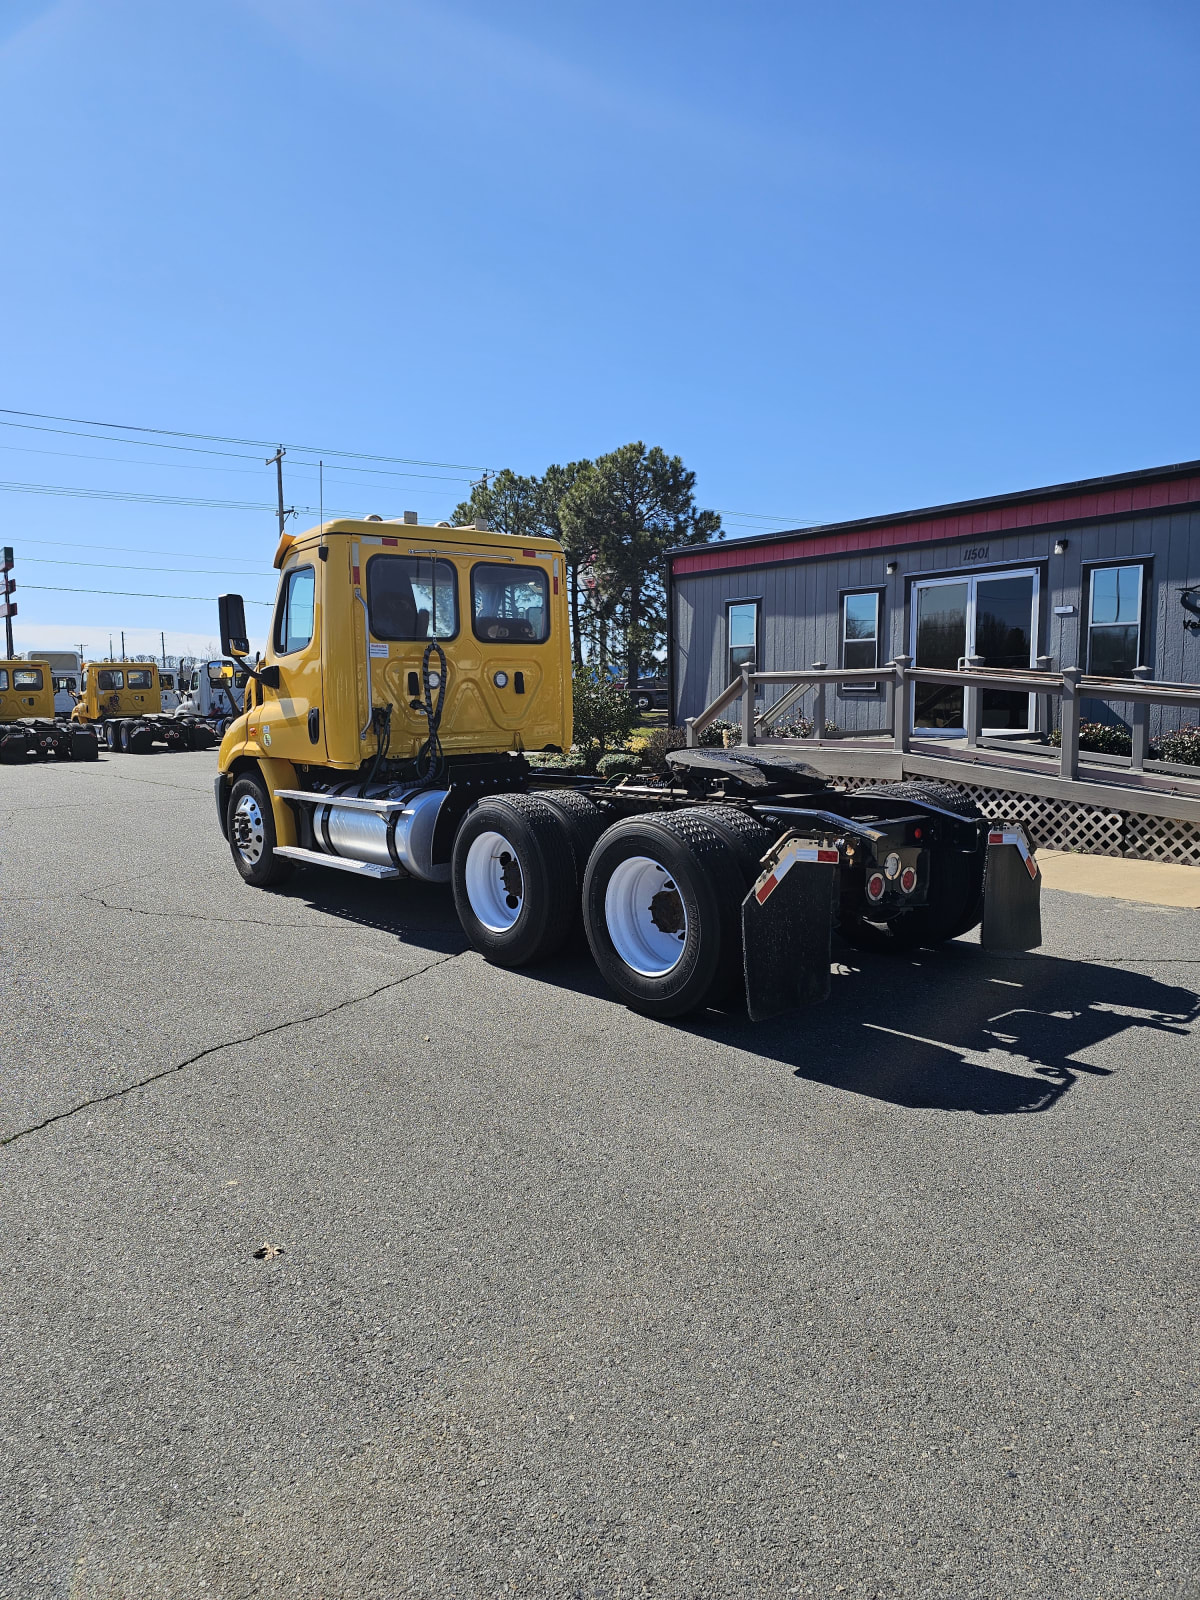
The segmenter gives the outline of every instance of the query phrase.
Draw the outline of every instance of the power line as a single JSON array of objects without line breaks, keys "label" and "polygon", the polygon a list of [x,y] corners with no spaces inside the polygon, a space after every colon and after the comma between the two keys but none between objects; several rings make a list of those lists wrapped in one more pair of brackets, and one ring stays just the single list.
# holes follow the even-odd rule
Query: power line
[{"label": "power line", "polygon": [[[148,550],[141,547],[117,547],[93,544],[82,541],[59,541],[21,536],[21,545],[30,544],[50,547],[80,549],[87,551],[106,551],[114,553],[132,553],[159,556],[168,556],[181,559],[203,559],[204,557],[190,553],[161,550]],[[261,571],[264,562],[248,558],[225,557],[232,562],[251,566]]]},{"label": "power line", "polygon": [[214,575],[228,577],[246,578],[254,575],[249,573],[237,573],[228,568],[218,569],[204,569],[148,567],[143,564],[132,565],[30,557],[22,556],[22,564],[47,564],[108,570],[131,570],[147,572],[170,573],[189,575]]},{"label": "power line", "polygon": [[[149,598],[190,601],[197,601],[208,603],[215,601],[216,597],[211,595],[201,596],[188,596],[126,591],[111,591],[87,588],[73,588],[61,586],[48,586],[21,584],[22,589],[46,592],[66,592],[82,594],[129,597],[142,599]],[[249,599],[247,603],[264,606],[269,609],[274,602]]]},{"label": "power line", "polygon": [[[211,443],[232,444],[257,449],[275,449],[278,445],[272,441],[232,436],[220,436],[182,430],[173,430],[92,419],[81,419],[0,407],[0,415],[31,418],[41,421],[64,422],[83,427],[102,428],[127,432],[156,434],[161,437],[196,439]],[[489,470],[476,465],[334,449],[293,444],[285,447],[291,450],[317,456],[337,456],[349,459],[384,462],[395,464],[437,467],[470,472]]]},{"label": "power line", "polygon": [[[187,496],[173,496],[142,492],[96,489],[38,484],[18,481],[0,481],[0,491],[18,493],[49,495],[162,505],[183,506],[192,508],[275,512],[276,508],[268,503],[246,502]],[[326,511],[336,516],[355,517],[356,513],[350,510],[325,507]],[[295,506],[295,510],[311,515],[317,508],[310,506]]]}]

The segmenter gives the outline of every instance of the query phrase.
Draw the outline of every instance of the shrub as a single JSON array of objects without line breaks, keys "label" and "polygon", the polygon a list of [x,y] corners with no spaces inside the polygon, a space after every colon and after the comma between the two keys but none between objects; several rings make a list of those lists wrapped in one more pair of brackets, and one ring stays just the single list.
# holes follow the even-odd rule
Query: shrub
[{"label": "shrub", "polygon": [[720,719],[716,719],[699,734],[699,743],[702,748],[727,748],[741,745],[742,729],[739,723]]},{"label": "shrub", "polygon": [[643,763],[650,772],[665,776],[669,771],[667,756],[668,752],[686,747],[686,734],[684,729],[673,727],[661,727],[652,731],[646,740],[641,752]]},{"label": "shrub", "polygon": [[1175,732],[1163,735],[1157,744],[1156,758],[1163,761],[1200,766],[1200,727],[1188,725]]},{"label": "shrub", "polygon": [[540,771],[558,771],[575,773],[584,771],[586,764],[584,755],[579,752],[560,753],[536,752],[526,752],[526,759],[531,767]]},{"label": "shrub", "polygon": [[612,746],[624,746],[641,717],[627,693],[617,688],[592,665],[575,668],[573,677],[574,744],[581,750],[590,767],[605,749]]},{"label": "shrub", "polygon": [[[1129,756],[1132,751],[1132,740],[1129,730],[1119,725],[1091,722],[1081,722],[1079,730],[1079,748],[1084,751]],[[1061,746],[1061,729],[1054,729],[1049,736],[1049,742],[1056,747]]]},{"label": "shrub", "polygon": [[[771,736],[782,738],[810,738],[813,730],[813,723],[811,719],[806,717],[800,717],[796,721],[778,726],[773,729]],[[838,725],[832,721],[827,719],[825,725],[825,737],[836,736],[839,731]]]},{"label": "shrub", "polygon": [[635,775],[640,769],[641,763],[639,757],[631,752],[613,752],[600,757],[596,764],[596,771],[602,778],[609,778]]}]

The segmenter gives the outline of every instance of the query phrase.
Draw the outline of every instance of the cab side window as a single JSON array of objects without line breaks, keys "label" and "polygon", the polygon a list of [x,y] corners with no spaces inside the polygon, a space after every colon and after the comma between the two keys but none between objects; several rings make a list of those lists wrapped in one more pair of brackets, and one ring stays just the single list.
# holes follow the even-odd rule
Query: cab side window
[{"label": "cab side window", "polygon": [[274,631],[274,647],[277,654],[290,654],[306,648],[311,642],[315,626],[315,570],[311,565],[292,569],[285,577],[278,600]]},{"label": "cab side window", "polygon": [[43,686],[43,675],[41,669],[13,669],[13,688],[20,690],[40,690]]}]

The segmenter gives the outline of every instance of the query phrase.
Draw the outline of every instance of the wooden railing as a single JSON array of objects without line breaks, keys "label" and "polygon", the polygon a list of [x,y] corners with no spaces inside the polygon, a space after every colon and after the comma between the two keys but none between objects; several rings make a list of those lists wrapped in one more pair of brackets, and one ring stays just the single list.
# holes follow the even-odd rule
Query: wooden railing
[{"label": "wooden railing", "polygon": [[[974,748],[986,733],[982,726],[982,693],[988,689],[1039,696],[1036,726],[1044,737],[1057,722],[1060,729],[1059,776],[1075,781],[1079,775],[1080,702],[1087,699],[1128,706],[1132,742],[1131,771],[1142,772],[1149,750],[1149,708],[1154,705],[1189,710],[1200,720],[1200,686],[1152,681],[1149,668],[1138,668],[1130,679],[1088,675],[1073,667],[1052,671],[1048,665],[1017,671],[990,669],[977,663],[952,669],[913,667],[911,657],[902,655],[880,668],[836,669],[817,661],[810,669],[753,672],[747,668],[696,717],[685,722],[688,746],[696,745],[703,730],[739,700],[743,744],[752,745],[769,732],[783,714],[796,709],[807,690],[814,690],[811,739],[820,740],[825,730],[828,686],[883,683],[885,694],[884,727],[849,734],[851,738],[887,737],[896,752],[908,752],[913,737],[912,698],[915,684],[937,684],[964,689],[964,723],[967,746]],[[756,717],[753,691],[760,686],[787,684],[788,691]],[[1059,701],[1058,718],[1053,718],[1053,702]]]}]

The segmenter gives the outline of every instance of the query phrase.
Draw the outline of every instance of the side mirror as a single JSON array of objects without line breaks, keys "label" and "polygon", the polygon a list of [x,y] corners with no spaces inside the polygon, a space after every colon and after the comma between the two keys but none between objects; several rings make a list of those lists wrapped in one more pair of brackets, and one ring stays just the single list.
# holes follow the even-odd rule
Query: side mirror
[{"label": "side mirror", "polygon": [[226,594],[218,597],[219,619],[222,654],[239,659],[249,654],[249,643],[245,620],[244,603],[242,596],[235,594]]}]

